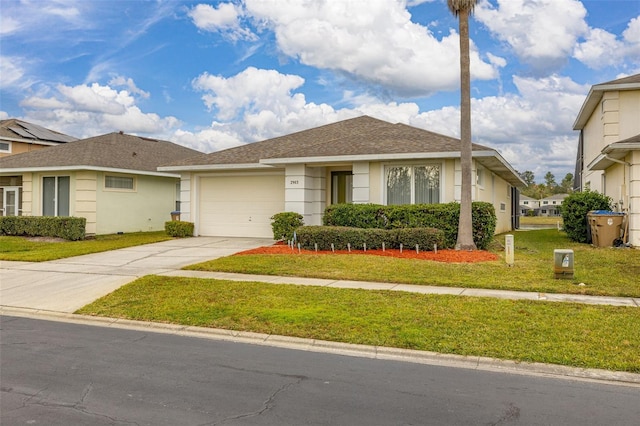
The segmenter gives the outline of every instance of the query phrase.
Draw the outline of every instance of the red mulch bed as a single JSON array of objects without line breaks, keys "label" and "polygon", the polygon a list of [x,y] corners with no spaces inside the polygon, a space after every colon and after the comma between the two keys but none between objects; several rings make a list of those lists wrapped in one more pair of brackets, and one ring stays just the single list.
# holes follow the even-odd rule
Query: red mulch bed
[{"label": "red mulch bed", "polygon": [[285,245],[277,244],[272,246],[266,246],[237,253],[237,255],[266,254],[317,255],[327,255],[362,254],[400,258],[428,260],[451,263],[468,263],[488,261],[494,261],[498,259],[497,255],[493,253],[481,250],[469,251],[455,250],[421,251],[417,254],[415,250],[408,250],[404,249],[401,254],[399,249],[373,250],[353,250],[350,252],[347,250],[323,251],[303,250],[293,249]]}]

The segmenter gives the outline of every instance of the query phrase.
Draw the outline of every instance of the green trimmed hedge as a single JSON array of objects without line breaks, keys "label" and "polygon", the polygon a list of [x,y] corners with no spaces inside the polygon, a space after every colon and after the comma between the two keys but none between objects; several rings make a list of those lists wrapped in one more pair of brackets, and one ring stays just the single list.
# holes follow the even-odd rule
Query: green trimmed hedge
[{"label": "green trimmed hedge", "polygon": [[304,226],[297,229],[297,239],[303,249],[314,250],[317,243],[319,250],[330,250],[333,242],[335,250],[343,250],[348,248],[348,243],[353,250],[363,250],[366,243],[367,249],[381,249],[383,242],[386,248],[399,248],[401,243],[407,249],[414,249],[417,244],[420,250],[429,251],[433,250],[434,246],[443,247],[444,243],[444,231],[432,228],[400,228],[396,229],[360,228],[333,226]]},{"label": "green trimmed hedge", "polygon": [[[329,206],[325,209],[323,220],[324,226],[341,226],[368,229],[372,228],[387,229],[410,228],[434,228],[444,231],[444,248],[454,248],[457,238],[460,204],[453,202],[445,204],[427,204],[386,206],[374,204],[337,204]],[[473,238],[478,249],[486,249],[494,236],[497,221],[493,204],[485,202],[474,202],[472,206],[473,228]]]},{"label": "green trimmed hedge", "polygon": [[166,221],[165,224],[165,232],[170,236],[179,238],[192,237],[194,234],[194,222],[178,221]]},{"label": "green trimmed hedge", "polygon": [[297,228],[304,225],[303,221],[303,217],[301,214],[293,212],[283,212],[275,214],[271,217],[272,223],[273,238],[277,241],[283,240],[288,241],[293,240],[293,235]]},{"label": "green trimmed hedge", "polygon": [[588,213],[593,210],[610,210],[612,201],[610,197],[601,194],[597,192],[587,190],[582,192],[576,192],[571,194],[564,199],[560,208],[561,215],[563,219],[563,227],[569,238],[574,241],[582,243],[590,243],[588,235]]},{"label": "green trimmed hedge", "polygon": [[33,216],[32,216],[6,216],[0,218],[0,235],[10,236],[51,237],[61,238],[73,241],[85,239],[86,225],[86,218],[74,217]]}]

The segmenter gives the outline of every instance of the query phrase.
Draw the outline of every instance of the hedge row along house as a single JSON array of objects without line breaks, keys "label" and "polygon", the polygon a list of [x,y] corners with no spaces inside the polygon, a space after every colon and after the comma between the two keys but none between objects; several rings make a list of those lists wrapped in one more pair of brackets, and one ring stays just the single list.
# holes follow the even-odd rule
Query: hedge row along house
[{"label": "hedge row along house", "polygon": [[[320,225],[325,206],[337,203],[413,204],[422,203],[444,203],[459,201],[461,180],[460,159],[460,140],[403,124],[394,124],[366,116],[361,116],[316,128],[170,163],[159,168],[162,172],[179,173],[181,177],[181,219],[195,223],[195,234],[240,237],[272,237],[271,215],[288,210],[302,214],[306,225]],[[526,185],[508,162],[495,149],[473,144],[473,200],[491,202],[495,207],[497,218],[496,232],[506,232],[516,227],[518,208],[518,188]]]},{"label": "hedge row along house", "polygon": [[626,234],[627,241],[634,247],[640,247],[640,74],[626,77],[592,86],[582,106],[574,124],[574,130],[580,130],[575,175],[576,190],[589,189],[611,197],[615,210],[626,213],[628,217],[627,227],[623,230]]}]

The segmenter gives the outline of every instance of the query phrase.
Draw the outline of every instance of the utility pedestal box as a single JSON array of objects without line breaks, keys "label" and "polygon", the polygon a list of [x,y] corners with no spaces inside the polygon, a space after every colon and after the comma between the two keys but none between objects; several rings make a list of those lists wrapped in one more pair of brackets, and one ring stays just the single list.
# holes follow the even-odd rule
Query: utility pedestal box
[{"label": "utility pedestal box", "polygon": [[573,250],[569,249],[554,249],[554,279],[573,279],[574,275],[574,254]]}]

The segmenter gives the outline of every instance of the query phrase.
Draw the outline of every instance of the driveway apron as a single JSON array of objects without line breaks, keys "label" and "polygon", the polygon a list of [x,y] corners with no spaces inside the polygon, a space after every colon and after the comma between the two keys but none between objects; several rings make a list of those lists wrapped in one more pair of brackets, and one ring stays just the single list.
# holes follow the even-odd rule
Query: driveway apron
[{"label": "driveway apron", "polygon": [[183,266],[230,255],[244,250],[274,243],[269,239],[213,237],[194,237],[144,245],[46,262],[16,262],[0,261],[0,305],[70,313],[91,302],[144,275],[165,273],[178,270]]}]

